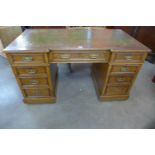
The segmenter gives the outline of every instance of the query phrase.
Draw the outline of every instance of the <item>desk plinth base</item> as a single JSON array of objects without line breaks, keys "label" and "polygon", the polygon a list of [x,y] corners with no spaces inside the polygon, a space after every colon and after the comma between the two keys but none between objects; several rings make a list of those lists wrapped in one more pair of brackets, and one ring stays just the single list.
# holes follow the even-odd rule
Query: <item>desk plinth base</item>
[{"label": "desk plinth base", "polygon": [[[98,96],[99,100],[102,101],[119,101],[126,100],[130,97],[127,95],[124,95],[120,96]],[[98,93],[98,95],[99,95],[99,94]]]},{"label": "desk plinth base", "polygon": [[33,104],[40,103],[51,103],[52,104],[56,102],[56,99],[54,98],[25,98],[23,99],[24,103],[28,104],[35,103]]}]

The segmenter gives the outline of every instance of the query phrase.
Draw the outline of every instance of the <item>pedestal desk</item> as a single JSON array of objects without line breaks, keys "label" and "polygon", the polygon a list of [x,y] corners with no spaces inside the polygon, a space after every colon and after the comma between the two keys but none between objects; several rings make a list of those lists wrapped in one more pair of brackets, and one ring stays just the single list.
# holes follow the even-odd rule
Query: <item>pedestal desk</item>
[{"label": "pedestal desk", "polygon": [[20,88],[23,95],[25,103],[52,103],[56,102],[57,64],[58,63],[92,63],[91,73],[99,99],[102,101],[107,100],[124,100],[128,99],[130,90],[143,63],[150,49],[143,45],[139,42],[121,30],[117,29],[114,30],[110,29],[93,29],[89,28],[87,29],[61,29],[59,30],[55,29],[51,30],[47,29],[34,29],[25,31],[7,47],[4,50],[7,56]]}]

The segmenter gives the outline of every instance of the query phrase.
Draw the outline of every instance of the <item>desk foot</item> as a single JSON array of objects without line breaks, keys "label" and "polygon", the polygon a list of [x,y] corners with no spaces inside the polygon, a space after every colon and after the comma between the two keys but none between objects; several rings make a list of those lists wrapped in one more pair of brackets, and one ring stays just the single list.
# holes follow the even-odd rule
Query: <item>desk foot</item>
[{"label": "desk foot", "polygon": [[127,95],[124,95],[120,96],[100,96],[98,97],[100,101],[121,101],[126,100],[130,97]]},{"label": "desk foot", "polygon": [[56,102],[56,99],[54,98],[25,98],[23,99],[24,103],[28,104],[35,103],[33,104],[42,103],[51,103],[51,104]]}]

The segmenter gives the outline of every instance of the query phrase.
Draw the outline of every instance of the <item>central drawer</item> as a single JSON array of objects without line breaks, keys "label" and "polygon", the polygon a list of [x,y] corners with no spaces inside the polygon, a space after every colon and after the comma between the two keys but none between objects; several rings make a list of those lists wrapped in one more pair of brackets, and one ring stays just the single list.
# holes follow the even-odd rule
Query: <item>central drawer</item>
[{"label": "central drawer", "polygon": [[110,55],[108,51],[107,52],[103,51],[76,51],[75,52],[73,51],[67,52],[66,50],[65,52],[61,51],[56,51],[58,52],[51,52],[50,55],[50,62],[80,62],[84,61],[97,62],[108,62],[109,58]]}]

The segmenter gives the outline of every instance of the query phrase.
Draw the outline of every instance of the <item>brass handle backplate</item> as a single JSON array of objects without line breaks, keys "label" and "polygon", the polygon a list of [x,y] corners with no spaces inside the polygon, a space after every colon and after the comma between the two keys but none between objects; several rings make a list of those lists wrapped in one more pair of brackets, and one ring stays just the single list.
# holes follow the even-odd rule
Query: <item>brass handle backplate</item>
[{"label": "brass handle backplate", "polygon": [[121,72],[128,72],[129,71],[128,67],[121,67]]},{"label": "brass handle backplate", "polygon": [[90,57],[92,59],[97,59],[98,55],[99,54],[90,54],[89,58]]},{"label": "brass handle backplate", "polygon": [[32,80],[31,79],[30,84],[35,85],[39,83],[39,81],[37,80]]},{"label": "brass handle backplate", "polygon": [[60,56],[62,57],[60,58],[65,59],[69,59],[70,58],[70,54],[64,54]]},{"label": "brass handle backplate", "polygon": [[124,79],[126,78],[121,77],[117,78],[118,83],[119,82],[122,82],[126,80]]},{"label": "brass handle backplate", "polygon": [[36,70],[34,69],[29,69],[26,71],[30,74],[35,74],[36,72]]},{"label": "brass handle backplate", "polygon": [[133,57],[131,56],[125,56],[126,60],[132,60]]},{"label": "brass handle backplate", "polygon": [[32,61],[33,60],[32,56],[26,56],[22,58],[24,59],[22,60],[27,61]]}]

